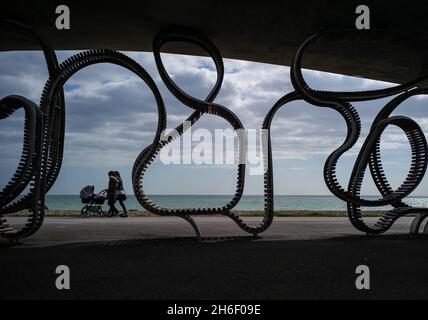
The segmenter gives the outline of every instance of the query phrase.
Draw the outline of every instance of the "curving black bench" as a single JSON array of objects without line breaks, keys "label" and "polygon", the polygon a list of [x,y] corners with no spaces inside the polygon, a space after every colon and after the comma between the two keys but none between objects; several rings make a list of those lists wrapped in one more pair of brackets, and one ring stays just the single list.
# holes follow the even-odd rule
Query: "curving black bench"
[{"label": "curving black bench", "polygon": [[[371,235],[376,235],[387,231],[398,218],[407,214],[418,214],[411,228],[411,233],[418,233],[423,221],[428,215],[428,208],[411,208],[403,201],[422,181],[428,165],[427,144],[423,131],[414,120],[403,116],[391,116],[392,112],[409,97],[428,93],[428,88],[418,87],[428,76],[423,75],[410,82],[386,89],[358,92],[336,92],[315,90],[309,87],[302,76],[302,59],[305,51],[316,39],[333,35],[336,40],[353,38],[356,41],[379,41],[386,34],[372,31],[330,31],[312,36],[302,44],[296,53],[290,70],[291,78],[295,91],[284,96],[270,109],[263,123],[264,196],[264,217],[258,225],[247,225],[232,209],[240,202],[244,189],[246,164],[246,139],[244,127],[238,117],[226,107],[214,102],[221,88],[224,75],[222,56],[214,44],[203,35],[192,30],[181,28],[171,28],[158,33],[153,41],[154,58],[161,78],[171,93],[184,105],[194,110],[186,121],[193,125],[205,114],[210,114],[221,118],[228,122],[237,133],[239,144],[239,161],[237,165],[235,193],[226,205],[213,208],[181,208],[173,209],[163,208],[152,201],[144,190],[144,176],[147,169],[163,148],[184,133],[186,129],[183,124],[179,125],[172,134],[165,134],[167,115],[162,97],[154,81],[142,66],[124,54],[108,49],[86,51],[76,54],[59,65],[55,53],[41,36],[23,24],[8,20],[1,20],[2,27],[12,28],[28,34],[37,40],[44,53],[49,73],[49,78],[44,88],[39,106],[21,96],[9,96],[0,100],[0,119],[5,119],[19,108],[25,109],[24,141],[21,160],[14,176],[0,193],[0,236],[10,240],[16,240],[30,236],[40,228],[44,219],[45,196],[57,179],[62,164],[65,127],[65,108],[63,86],[77,72],[91,65],[102,63],[111,63],[127,69],[135,74],[149,87],[155,98],[158,115],[156,134],[151,144],[141,151],[133,166],[132,179],[134,194],[141,205],[150,212],[157,215],[181,217],[190,223],[199,237],[200,232],[192,216],[219,214],[229,217],[243,230],[254,235],[264,232],[272,224],[274,213],[273,171],[270,127],[276,112],[291,101],[304,100],[317,107],[333,109],[343,117],[347,126],[347,135],[341,146],[332,152],[325,163],[324,178],[327,186],[333,194],[347,203],[350,221],[357,229]],[[170,77],[163,64],[160,53],[164,43],[178,41],[194,44],[205,50],[213,60],[217,70],[217,79],[213,88],[204,100],[191,96],[178,87]],[[398,126],[407,137],[412,151],[412,160],[407,178],[397,190],[392,189],[384,173],[380,156],[380,142],[383,131],[390,125]],[[341,186],[336,177],[337,162],[358,140],[361,129],[360,119],[357,111],[350,103],[388,97],[398,95],[383,108],[374,121],[353,168],[347,188]],[[361,185],[367,166],[382,197],[376,201],[360,198]],[[362,206],[377,206],[392,205],[394,209],[386,212],[372,227],[365,223],[360,210]],[[6,215],[23,210],[29,210],[28,222],[20,229],[11,228],[7,224]],[[28,193],[22,195],[27,186],[31,186]]]}]

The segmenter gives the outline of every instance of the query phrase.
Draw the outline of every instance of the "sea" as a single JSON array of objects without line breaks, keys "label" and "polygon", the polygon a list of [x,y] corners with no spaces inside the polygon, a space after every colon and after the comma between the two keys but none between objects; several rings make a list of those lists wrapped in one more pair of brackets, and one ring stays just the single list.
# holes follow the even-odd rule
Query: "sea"
[{"label": "sea", "polygon": [[[285,210],[332,211],[346,211],[346,203],[333,196],[306,196],[276,195],[274,199],[274,207],[276,211]],[[230,201],[231,197],[224,195],[152,195],[150,197],[154,202],[163,207],[170,208],[197,208],[222,207]],[[46,195],[46,204],[49,210],[80,210],[83,206],[78,195]],[[263,211],[264,197],[261,195],[244,195],[239,203],[233,210],[246,211]],[[404,201],[408,204],[417,207],[428,207],[428,197],[409,197]],[[141,206],[133,195],[128,195],[126,202],[127,210],[142,210]],[[390,209],[390,207],[372,207],[368,208],[361,208],[364,210],[381,210]],[[368,196],[364,199],[378,199],[374,196]],[[107,200],[103,206],[107,207]]]}]

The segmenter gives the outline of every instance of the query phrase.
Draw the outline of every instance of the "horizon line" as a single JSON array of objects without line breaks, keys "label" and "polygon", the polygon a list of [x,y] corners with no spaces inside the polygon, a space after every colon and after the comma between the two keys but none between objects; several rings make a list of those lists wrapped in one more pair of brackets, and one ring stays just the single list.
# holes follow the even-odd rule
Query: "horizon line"
[{"label": "horizon line", "polygon": [[[147,196],[232,196],[234,195],[222,194],[151,194]],[[285,196],[306,197],[336,197],[336,196],[332,194],[328,195],[328,194],[324,195],[308,194],[307,195],[303,194],[277,194],[273,196]],[[79,196],[79,194],[45,194],[48,196]],[[420,197],[428,197],[428,195],[410,195],[405,198]],[[241,196],[265,196],[262,194],[244,194]],[[366,195],[362,195],[362,197],[380,197],[380,195],[376,195],[364,194]],[[134,194],[127,194],[128,196],[130,195],[135,196]]]}]

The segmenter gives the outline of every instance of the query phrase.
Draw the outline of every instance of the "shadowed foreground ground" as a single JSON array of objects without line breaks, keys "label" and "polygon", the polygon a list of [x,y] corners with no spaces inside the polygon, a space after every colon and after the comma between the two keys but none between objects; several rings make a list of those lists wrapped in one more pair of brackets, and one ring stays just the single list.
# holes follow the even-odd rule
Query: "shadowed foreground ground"
[{"label": "shadowed foreground ground", "polygon": [[[369,238],[354,231],[345,218],[278,218],[272,228],[261,240],[247,237],[228,220],[217,218],[198,218],[202,232],[207,238],[201,241],[183,237],[192,236],[190,228],[186,224],[175,218],[88,219],[84,220],[69,218],[50,218],[41,232],[24,243],[13,247],[4,242],[0,242],[0,271],[2,276],[0,298],[73,298],[78,299],[99,298],[180,299],[241,299],[394,298],[428,298],[428,236],[413,237],[406,234],[410,219],[401,219],[389,234],[376,238]],[[55,267],[60,264],[69,265],[71,272],[71,290],[59,292],[55,288]],[[355,267],[361,264],[369,265],[371,272],[371,290],[359,291],[355,289]],[[210,238],[222,233],[230,238]]]}]

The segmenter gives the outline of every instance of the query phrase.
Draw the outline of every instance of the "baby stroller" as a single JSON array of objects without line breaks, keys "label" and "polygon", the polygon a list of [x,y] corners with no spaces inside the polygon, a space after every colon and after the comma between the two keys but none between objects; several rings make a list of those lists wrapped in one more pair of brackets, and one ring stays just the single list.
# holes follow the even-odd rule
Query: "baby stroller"
[{"label": "baby stroller", "polygon": [[99,216],[105,216],[106,212],[102,210],[102,206],[107,198],[107,190],[103,190],[97,194],[94,193],[94,185],[89,185],[85,187],[80,191],[80,196],[82,203],[86,205],[81,209],[81,217],[88,217],[91,212],[95,213]]}]

